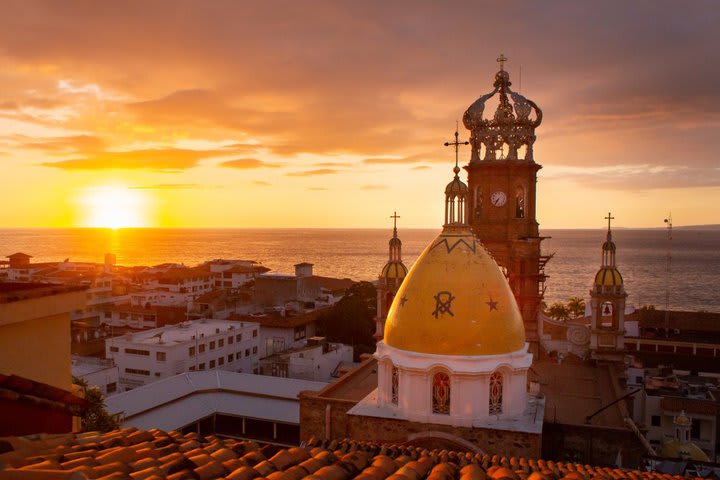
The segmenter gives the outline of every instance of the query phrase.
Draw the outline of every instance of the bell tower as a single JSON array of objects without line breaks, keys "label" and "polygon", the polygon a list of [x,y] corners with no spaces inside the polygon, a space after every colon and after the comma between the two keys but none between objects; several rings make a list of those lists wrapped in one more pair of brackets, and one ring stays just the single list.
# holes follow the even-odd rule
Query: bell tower
[{"label": "bell tower", "polygon": [[380,274],[376,285],[377,299],[377,305],[375,321],[376,325],[376,331],[373,337],[378,341],[382,340],[385,326],[385,322],[389,309],[396,294],[408,272],[407,268],[402,261],[402,242],[398,236],[397,225],[397,219],[400,218],[395,211],[391,217],[394,223],[393,230],[393,235],[389,242],[389,253],[388,260]]},{"label": "bell tower", "polygon": [[[463,114],[463,123],[470,132],[471,156],[469,164],[464,167],[468,173],[470,223],[475,234],[490,252],[506,275],[523,317],[527,341],[538,342],[537,318],[545,289],[544,266],[551,257],[541,255],[541,243],[544,238],[539,236],[539,225],[536,218],[536,192],[537,172],[543,167],[534,161],[533,146],[536,139],[535,128],[541,124],[542,112],[534,102],[511,90],[510,75],[504,68],[506,57],[502,55],[497,59],[501,68],[495,75],[493,91],[480,97]],[[488,101],[498,105],[492,117],[484,118],[484,112]]]}]

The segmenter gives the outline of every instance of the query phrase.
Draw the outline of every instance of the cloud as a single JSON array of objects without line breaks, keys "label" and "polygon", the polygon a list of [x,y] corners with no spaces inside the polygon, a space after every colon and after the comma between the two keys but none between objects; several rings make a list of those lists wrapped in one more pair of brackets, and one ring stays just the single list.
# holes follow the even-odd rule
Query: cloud
[{"label": "cloud", "polygon": [[559,174],[553,175],[550,179],[557,179],[570,180],[578,183],[587,188],[606,190],[640,191],[646,190],[708,187],[720,187],[720,168],[709,169],[693,167],[660,167],[652,165],[621,165],[611,167],[583,169],[579,168],[569,169]]},{"label": "cloud", "polygon": [[337,162],[320,162],[318,163],[314,163],[313,166],[320,167],[345,167],[349,165],[347,163]]},{"label": "cloud", "polygon": [[431,169],[431,167],[427,165],[420,165],[410,168],[413,170],[424,170]]},{"label": "cloud", "polygon": [[326,169],[318,169],[302,171],[295,172],[291,172],[286,174],[287,176],[300,177],[304,177],[313,176],[335,174],[339,172],[334,169],[324,168]]},{"label": "cloud", "polygon": [[138,189],[145,190],[143,189],[154,190],[166,190],[187,189],[202,188],[201,185],[193,183],[179,183],[177,184],[160,184],[143,186],[139,186],[129,187],[132,189]]},{"label": "cloud", "polygon": [[266,187],[273,185],[269,182],[257,180],[256,180],[252,182],[254,185]]},{"label": "cloud", "polygon": [[253,158],[242,158],[240,159],[230,160],[220,163],[220,166],[224,167],[240,169],[272,168],[278,168],[282,166],[281,164],[269,163]]},{"label": "cloud", "polygon": [[328,191],[329,189],[325,187],[308,187],[307,190],[314,191]]},{"label": "cloud", "polygon": [[381,190],[390,188],[386,185],[372,184],[368,184],[366,185],[362,185],[359,189],[366,190]]},{"label": "cloud", "polygon": [[22,147],[30,149],[43,150],[50,153],[85,152],[97,152],[102,150],[106,147],[106,143],[102,138],[92,135],[76,135],[74,136],[54,137],[30,140],[23,142]]},{"label": "cloud", "polygon": [[87,155],[81,158],[41,163],[41,165],[66,170],[89,170],[122,169],[137,170],[141,169],[174,172],[196,167],[201,160],[227,154],[222,150],[209,150],[203,151],[172,148],[164,149],[149,149],[115,152],[117,151],[107,151]]},{"label": "cloud", "polygon": [[[362,161],[363,163],[372,165],[377,164],[381,165],[386,164],[402,164],[415,163],[426,160],[429,156],[425,154],[416,154],[414,155],[399,157],[373,157],[367,158]],[[438,162],[447,162],[447,158],[442,155],[436,155]]]}]

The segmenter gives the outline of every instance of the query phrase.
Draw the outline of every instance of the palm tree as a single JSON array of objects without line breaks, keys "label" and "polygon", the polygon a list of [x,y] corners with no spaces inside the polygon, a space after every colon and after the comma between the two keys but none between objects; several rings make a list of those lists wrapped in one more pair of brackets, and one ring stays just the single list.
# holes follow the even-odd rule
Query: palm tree
[{"label": "palm tree", "polygon": [[571,297],[568,301],[567,305],[570,315],[574,318],[583,317],[585,314],[585,302],[582,298],[578,297]]},{"label": "palm tree", "polygon": [[563,321],[568,319],[570,315],[570,311],[567,306],[566,306],[561,302],[555,302],[548,308],[547,312],[550,317],[554,319]]}]

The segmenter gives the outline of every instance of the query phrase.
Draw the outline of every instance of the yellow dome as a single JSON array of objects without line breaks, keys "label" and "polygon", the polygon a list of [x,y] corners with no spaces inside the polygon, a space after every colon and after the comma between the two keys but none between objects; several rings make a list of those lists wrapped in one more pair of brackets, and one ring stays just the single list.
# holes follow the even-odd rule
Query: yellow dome
[{"label": "yellow dome", "polygon": [[406,277],[408,272],[407,267],[401,262],[388,262],[383,268],[380,277],[388,279],[401,279]]},{"label": "yellow dome", "polygon": [[517,351],[523,348],[525,341],[524,325],[514,297],[506,279],[491,256],[468,229],[458,232],[443,232],[427,247],[414,264],[395,297],[389,311],[385,326],[384,341],[388,346],[407,351],[441,355],[474,356],[504,354]]},{"label": "yellow dome", "polygon": [[661,450],[661,456],[671,458],[679,458],[688,460],[692,460],[709,462],[710,460],[707,454],[695,444],[691,442],[683,443],[677,440],[674,440],[664,443]]},{"label": "yellow dome", "polygon": [[595,285],[606,286],[619,286],[623,285],[623,279],[621,274],[616,268],[612,267],[602,267],[597,273],[595,279]]}]

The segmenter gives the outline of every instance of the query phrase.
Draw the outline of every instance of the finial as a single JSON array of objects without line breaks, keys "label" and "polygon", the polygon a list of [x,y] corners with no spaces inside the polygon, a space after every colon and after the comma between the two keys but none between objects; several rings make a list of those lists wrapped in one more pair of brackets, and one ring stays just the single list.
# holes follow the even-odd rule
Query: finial
[{"label": "finial", "polygon": [[500,70],[503,71],[504,71],[504,63],[509,59],[502,54],[502,52],[499,57],[495,60],[499,63],[500,63]]},{"label": "finial", "polygon": [[460,142],[459,139],[459,122],[456,120],[455,142],[445,142],[443,146],[451,146],[451,145],[455,147],[456,159],[455,166],[453,170],[456,176],[457,176],[460,171],[459,164],[459,145],[469,145],[470,141]]},{"label": "finial", "polygon": [[394,219],[393,238],[397,238],[397,219],[401,217],[399,216],[398,216],[396,210],[393,215],[389,217]]},{"label": "finial", "polygon": [[604,218],[608,220],[608,234],[607,232],[608,240],[612,239],[611,238],[611,220],[615,219],[616,218],[611,215],[611,212],[608,212],[608,215],[605,217]]}]

